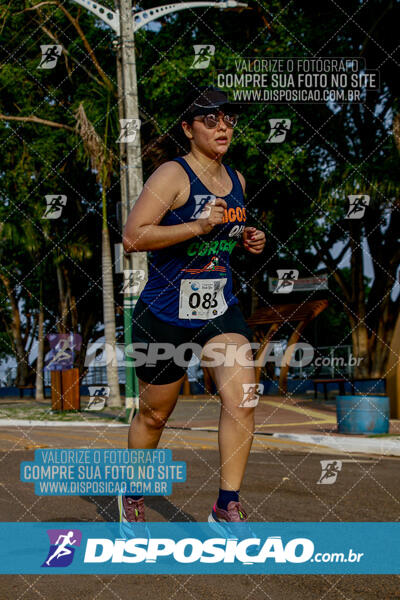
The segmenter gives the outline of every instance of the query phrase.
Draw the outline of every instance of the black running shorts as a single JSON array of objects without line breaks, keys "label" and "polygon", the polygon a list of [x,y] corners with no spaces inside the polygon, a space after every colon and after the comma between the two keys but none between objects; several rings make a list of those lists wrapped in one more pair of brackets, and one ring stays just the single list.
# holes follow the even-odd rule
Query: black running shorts
[{"label": "black running shorts", "polygon": [[[176,347],[182,344],[195,343],[202,347],[212,338],[223,333],[234,333],[243,334],[251,343],[254,334],[245,321],[238,304],[232,305],[220,316],[208,321],[202,326],[198,328],[189,328],[172,325],[158,318],[143,301],[139,298],[135,307],[133,315],[133,344],[167,343],[172,344]],[[160,385],[177,381],[185,374],[187,367],[176,363],[173,358],[158,358],[151,364],[147,363],[140,366],[135,365],[137,377],[147,383]],[[188,346],[184,354],[184,359],[188,364],[193,353]]]}]

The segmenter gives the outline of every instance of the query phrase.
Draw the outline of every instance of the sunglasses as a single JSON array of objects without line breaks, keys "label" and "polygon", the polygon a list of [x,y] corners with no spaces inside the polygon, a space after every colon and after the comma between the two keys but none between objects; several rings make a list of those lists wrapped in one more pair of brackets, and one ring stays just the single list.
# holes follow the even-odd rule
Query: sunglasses
[{"label": "sunglasses", "polygon": [[[202,115],[197,118],[192,119],[203,122],[206,127],[210,129],[217,127],[220,117],[216,114],[209,114],[205,115]],[[233,128],[237,125],[238,119],[238,115],[235,114],[231,115],[223,114],[223,120],[225,124],[226,124],[228,128]]]}]

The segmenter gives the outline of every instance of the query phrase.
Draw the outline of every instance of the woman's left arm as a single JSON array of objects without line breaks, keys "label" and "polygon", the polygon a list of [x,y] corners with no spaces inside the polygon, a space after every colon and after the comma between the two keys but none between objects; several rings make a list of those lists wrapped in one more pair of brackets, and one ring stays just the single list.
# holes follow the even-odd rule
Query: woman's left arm
[{"label": "woman's left arm", "polygon": [[[262,231],[254,227],[245,227],[242,235],[242,239],[243,247],[251,253],[254,254],[259,254],[263,251],[266,241],[265,233]],[[246,182],[244,177],[240,172],[236,171],[241,184],[243,189],[243,194],[245,194]]]}]

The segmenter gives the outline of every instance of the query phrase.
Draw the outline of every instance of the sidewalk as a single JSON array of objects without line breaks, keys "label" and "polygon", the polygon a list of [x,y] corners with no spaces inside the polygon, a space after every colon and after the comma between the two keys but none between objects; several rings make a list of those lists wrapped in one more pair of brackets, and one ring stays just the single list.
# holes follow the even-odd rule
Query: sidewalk
[{"label": "sidewalk", "polygon": [[[254,433],[258,436],[267,436],[349,452],[396,456],[400,456],[400,420],[390,420],[390,435],[376,437],[367,435],[344,435],[337,432],[335,401],[321,401],[303,397],[289,398],[277,396],[262,396],[255,412],[256,428]],[[63,427],[70,426],[89,427],[93,426],[128,427],[124,422],[125,409],[114,409],[106,408],[100,412],[90,412],[52,413],[49,399],[40,403],[30,399],[23,400],[2,398],[0,402],[0,427],[48,426]],[[188,397],[180,396],[176,407],[167,424],[168,429],[180,429],[199,431],[217,432],[220,410],[220,401],[212,396],[202,395]],[[81,397],[81,408],[87,405],[88,397]]]},{"label": "sidewalk", "polygon": [[[335,401],[314,400],[309,398],[301,397],[288,398],[279,396],[262,396],[255,411],[256,427],[257,432],[271,433],[327,435],[341,435],[337,432],[336,409]],[[217,428],[219,416],[219,400],[211,396],[204,395],[200,396],[181,397],[170,420],[176,426]],[[400,435],[400,420],[390,420],[390,434]]]},{"label": "sidewalk", "polygon": [[[347,452],[400,456],[400,420],[390,420],[389,435],[377,437],[367,435],[344,435],[337,432],[336,407],[334,401],[318,401],[303,397],[289,398],[277,396],[263,396],[260,400],[255,413],[256,426],[255,431],[256,435],[270,435],[276,438],[292,440],[296,442],[331,448]],[[196,430],[218,431],[219,401],[208,396],[199,396],[183,399],[179,402],[169,422],[169,426],[184,427]]]}]

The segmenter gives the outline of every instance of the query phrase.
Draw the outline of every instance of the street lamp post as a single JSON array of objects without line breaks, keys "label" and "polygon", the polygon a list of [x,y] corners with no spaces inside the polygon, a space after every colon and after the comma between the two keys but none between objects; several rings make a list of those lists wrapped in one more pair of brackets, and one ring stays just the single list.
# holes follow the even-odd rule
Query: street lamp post
[{"label": "street lamp post", "polygon": [[124,17],[129,14],[133,14],[133,34],[143,26],[168,14],[181,10],[209,6],[222,9],[247,8],[247,4],[235,0],[205,1],[184,2],[165,5],[146,10],[135,12],[132,8],[132,2],[128,3],[128,11],[126,11],[122,0],[116,0],[116,5],[121,4],[121,15],[118,7],[113,11],[91,0],[71,0],[85,8],[94,14],[113,29],[117,36],[121,36],[121,17],[124,12]]},{"label": "street lamp post", "polygon": [[[147,24],[167,14],[186,9],[200,8],[207,6],[224,9],[246,8],[247,4],[234,0],[181,2],[162,6],[136,12],[132,10],[132,0],[115,0],[115,11],[110,10],[91,0],[72,0],[92,13],[113,29],[119,39],[118,47],[117,76],[119,103],[119,118],[138,120],[139,115],[134,37],[134,33]],[[122,226],[124,227],[129,213],[136,201],[143,186],[140,135],[138,131],[132,142],[120,144],[121,160],[121,208]],[[126,372],[125,399],[126,417],[129,422],[138,406],[139,395],[137,378],[134,370],[132,357],[125,356]],[[124,291],[124,338],[125,348],[132,343],[132,321],[133,310],[138,298],[135,294]],[[145,252],[135,252],[123,256],[123,272],[141,270],[147,280],[147,260]]]}]

